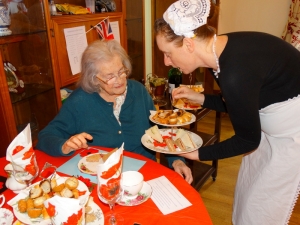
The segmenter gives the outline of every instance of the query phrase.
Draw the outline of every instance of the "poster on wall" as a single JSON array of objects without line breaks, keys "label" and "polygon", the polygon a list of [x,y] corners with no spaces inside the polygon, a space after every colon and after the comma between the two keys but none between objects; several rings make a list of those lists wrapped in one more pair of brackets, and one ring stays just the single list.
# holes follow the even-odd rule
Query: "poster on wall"
[{"label": "poster on wall", "polygon": [[88,45],[86,35],[85,28],[84,26],[80,26],[78,27],[68,28],[64,29],[64,33],[65,37],[67,50],[69,60],[70,68],[71,66],[72,75],[75,75],[81,72],[81,60],[82,54]]}]

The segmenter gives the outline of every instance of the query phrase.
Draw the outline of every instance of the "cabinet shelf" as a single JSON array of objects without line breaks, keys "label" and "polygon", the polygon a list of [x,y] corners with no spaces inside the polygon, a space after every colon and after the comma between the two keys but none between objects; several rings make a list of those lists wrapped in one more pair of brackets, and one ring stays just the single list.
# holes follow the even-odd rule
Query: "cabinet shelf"
[{"label": "cabinet shelf", "polygon": [[22,101],[27,100],[35,96],[54,89],[54,86],[41,84],[25,84],[25,88],[24,92],[19,94],[15,93],[10,93],[10,96],[12,104]]},{"label": "cabinet shelf", "polygon": [[45,33],[47,31],[45,30],[37,30],[39,31],[28,32],[20,34],[14,34],[6,36],[1,36],[0,39],[0,45],[4,45],[13,43],[20,42],[26,40],[29,35],[32,35],[41,33]]}]

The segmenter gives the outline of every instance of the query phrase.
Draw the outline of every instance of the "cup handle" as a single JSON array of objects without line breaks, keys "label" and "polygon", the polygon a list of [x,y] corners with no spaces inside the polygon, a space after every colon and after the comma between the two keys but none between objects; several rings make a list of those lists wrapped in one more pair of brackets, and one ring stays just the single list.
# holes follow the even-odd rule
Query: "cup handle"
[{"label": "cup handle", "polygon": [[5,197],[2,193],[2,195],[0,195],[0,199],[3,199],[1,200],[0,201],[1,201],[0,206],[1,207],[4,205],[5,201]]}]

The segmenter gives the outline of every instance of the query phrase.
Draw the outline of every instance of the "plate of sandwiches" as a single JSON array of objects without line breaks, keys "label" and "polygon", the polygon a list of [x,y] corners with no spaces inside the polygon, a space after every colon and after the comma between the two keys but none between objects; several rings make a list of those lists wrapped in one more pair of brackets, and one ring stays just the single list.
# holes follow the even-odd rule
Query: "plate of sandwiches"
[{"label": "plate of sandwiches", "polygon": [[156,124],[168,127],[169,126],[181,126],[188,125],[196,121],[196,118],[194,114],[187,112],[184,110],[180,109],[176,109],[174,110],[166,110],[150,111],[150,115],[151,114],[149,117],[150,121],[151,121]]},{"label": "plate of sandwiches", "polygon": [[141,139],[142,144],[149,149],[157,152],[169,154],[179,154],[191,152],[196,150],[202,146],[203,142],[202,138],[196,134],[192,132],[188,131],[184,129],[159,129],[157,125],[147,129]]}]

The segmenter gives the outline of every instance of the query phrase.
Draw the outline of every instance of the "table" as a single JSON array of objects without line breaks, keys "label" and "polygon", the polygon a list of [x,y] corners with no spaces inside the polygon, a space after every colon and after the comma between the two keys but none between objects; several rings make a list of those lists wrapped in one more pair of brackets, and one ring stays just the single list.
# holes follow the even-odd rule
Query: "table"
[{"label": "table", "polygon": [[[161,224],[171,224],[175,225],[178,224],[193,225],[197,224],[206,225],[212,225],[212,222],[203,202],[199,193],[191,186],[178,174],[172,170],[160,164],[141,155],[130,152],[124,151],[124,155],[129,157],[146,161],[143,167],[141,167],[139,171],[144,175],[144,180],[147,181],[164,175],[169,180],[192,204],[192,205],[184,209],[165,215],[164,216],[154,203],[151,198],[139,205],[135,206],[121,206],[116,203],[115,212],[123,216],[125,220],[123,225],[132,225],[136,222],[142,225]],[[74,156],[60,157],[53,157],[48,155],[41,151],[37,150],[36,151],[37,160],[40,170],[46,162],[48,162],[58,167],[69,160]],[[90,195],[94,197],[95,203],[99,205],[105,215],[109,211],[109,207],[98,199],[96,189],[95,187]],[[6,202],[15,196],[15,194],[9,189],[3,192],[6,198]],[[4,166],[8,163],[4,157],[0,159],[0,164]],[[5,203],[3,207],[11,210],[13,209],[6,203]],[[0,175],[6,176],[4,169],[0,170]],[[97,147],[110,152],[110,148]],[[59,175],[64,175],[66,174],[59,173]],[[32,182],[38,181],[38,177],[37,179]],[[76,154],[78,154],[77,150]]]}]

